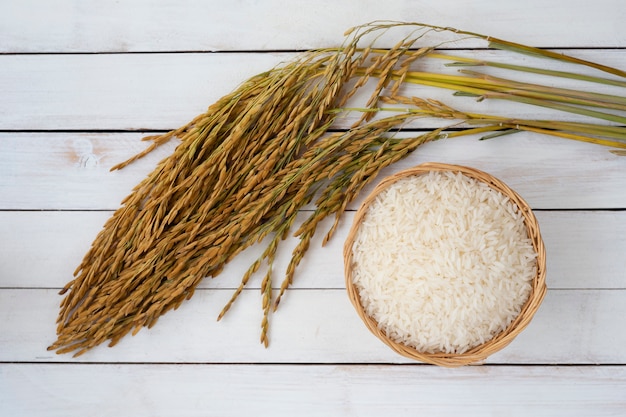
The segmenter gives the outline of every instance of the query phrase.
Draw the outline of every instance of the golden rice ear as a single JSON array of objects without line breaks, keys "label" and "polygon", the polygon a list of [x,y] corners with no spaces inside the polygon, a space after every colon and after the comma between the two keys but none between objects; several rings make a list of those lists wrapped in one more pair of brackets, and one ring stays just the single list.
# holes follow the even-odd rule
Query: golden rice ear
[{"label": "golden rice ear", "polygon": [[[482,363],[489,356],[505,347],[528,325],[541,304],[547,289],[545,280],[546,268],[546,254],[538,223],[529,205],[513,190],[500,180],[485,172],[469,167],[438,163],[426,163],[397,173],[382,180],[366,198],[358,210],[344,245],[345,282],[348,296],[357,313],[367,327],[375,336],[400,355],[418,361],[445,367],[457,367],[465,365]],[[410,176],[426,174],[433,171],[449,171],[458,172],[482,182],[505,195],[518,207],[524,219],[528,235],[537,254],[537,270],[532,282],[531,292],[519,315],[506,329],[490,340],[461,354],[437,353],[432,354],[420,352],[416,349],[397,342],[389,338],[379,327],[377,322],[366,314],[357,289],[352,281],[352,261],[354,240],[368,208],[381,192],[400,179]]]},{"label": "golden rice ear", "polygon": [[[625,80],[494,62],[433,52],[447,42],[413,49],[414,43],[433,31],[459,35],[491,41],[493,47],[540,55],[555,60],[599,69],[624,78],[626,72],[555,53],[450,28],[409,22],[377,21],[352,28],[341,47],[307,51],[298,58],[250,78],[184,126],[163,135],[147,137],[148,149],[113,169],[125,166],[176,136],[181,142],[122,202],[122,207],[109,219],[76,270],[75,277],[60,293],[66,293],[58,317],[57,340],[51,347],[59,353],[88,350],[107,340],[117,340],[133,328],[154,325],[157,317],[177,307],[192,296],[202,278],[219,274],[226,264],[246,248],[269,237],[270,242],[260,260],[271,267],[277,245],[295,226],[295,214],[309,203],[317,206],[298,233],[301,239],[280,290],[288,289],[295,269],[320,221],[329,215],[340,216],[348,205],[382,169],[407,156],[426,141],[486,133],[485,139],[503,133],[526,131],[626,149],[626,118],[614,110],[626,111],[623,95],[576,91],[491,78],[487,80],[475,71],[452,75],[448,71],[429,73],[410,70],[408,64],[420,57],[437,59],[454,66],[483,66],[622,87],[626,87]],[[531,104],[595,119],[602,123],[512,119],[498,115],[466,113],[429,98],[403,97],[399,87],[407,83],[454,90],[459,94]],[[411,120],[433,117],[450,122],[447,126],[409,138],[393,138]],[[375,43],[388,29],[407,27],[411,33],[391,48],[378,48]],[[363,115],[353,127],[338,133],[328,132],[340,115],[357,112]],[[355,92],[374,78],[381,80],[364,106],[347,101],[360,96]],[[543,248],[530,208],[525,214],[530,233],[536,230],[538,254]],[[537,281],[533,297],[540,302],[545,284]],[[394,115],[365,122],[383,110]],[[526,324],[523,320],[513,326],[512,333]],[[242,290],[236,290],[224,313]],[[378,105],[397,103],[402,105],[382,108]],[[241,286],[245,286],[249,275],[245,273]],[[482,177],[487,175],[473,170],[471,174]],[[262,335],[268,330],[264,321]]]}]

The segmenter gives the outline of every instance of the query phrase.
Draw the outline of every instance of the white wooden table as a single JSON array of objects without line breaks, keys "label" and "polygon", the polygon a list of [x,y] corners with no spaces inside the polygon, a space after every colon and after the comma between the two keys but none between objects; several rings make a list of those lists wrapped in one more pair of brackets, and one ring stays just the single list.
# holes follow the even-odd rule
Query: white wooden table
[{"label": "white wooden table", "polygon": [[[0,5],[0,387],[0,416],[114,416],[383,415],[626,416],[626,157],[614,156],[603,147],[529,134],[518,134],[481,143],[474,138],[443,141],[426,145],[384,174],[423,162],[436,161],[474,166],[501,178],[531,204],[540,223],[548,254],[548,295],[530,326],[509,346],[480,366],[446,369],[412,362],[393,353],[366,330],[346,298],[341,249],[358,200],[346,215],[338,233],[325,248],[315,241],[272,323],[268,350],[258,343],[261,299],[256,280],[219,324],[215,319],[253,257],[252,250],[237,259],[216,279],[205,282],[190,302],[161,318],[156,327],[125,339],[113,349],[101,346],[77,359],[45,350],[54,339],[60,288],[67,282],[98,231],[123,198],[172,149],[172,145],[123,170],[111,173],[108,168],[143,149],[142,136],[181,126],[246,78],[294,56],[297,50],[338,45],[346,28],[377,19],[410,20],[455,27],[537,46],[551,48],[626,69],[626,8],[621,0],[529,0],[512,2],[495,0],[347,1],[284,2],[167,0],[118,2],[73,0],[4,0]],[[285,267],[289,250],[278,261],[277,272]]]}]

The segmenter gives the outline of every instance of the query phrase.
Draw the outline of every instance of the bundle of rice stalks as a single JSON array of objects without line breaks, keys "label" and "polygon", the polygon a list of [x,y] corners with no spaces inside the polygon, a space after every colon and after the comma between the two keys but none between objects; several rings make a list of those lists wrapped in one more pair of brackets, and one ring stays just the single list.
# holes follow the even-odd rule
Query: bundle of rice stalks
[{"label": "bundle of rice stalks", "polygon": [[[405,157],[422,144],[434,140],[485,132],[487,137],[519,131],[531,131],[626,149],[626,117],[621,115],[626,108],[625,97],[520,82],[505,78],[495,79],[465,67],[500,67],[512,72],[537,72],[553,78],[571,78],[587,85],[606,83],[626,88],[623,71],[555,53],[467,32],[416,23],[377,22],[350,29],[341,48],[309,51],[293,61],[252,77],[184,126],[163,135],[147,137],[151,144],[144,152],[113,168],[120,169],[175,137],[181,142],[123,201],[121,206],[108,220],[64,289],[57,329],[58,339],[48,349],[78,355],[106,341],[113,347],[124,335],[154,325],[159,317],[191,297],[202,279],[219,275],[225,265],[245,249],[258,242],[268,242],[261,256],[251,265],[219,318],[227,311],[255,272],[265,263],[268,267],[261,286],[264,314],[260,340],[267,346],[269,314],[277,307],[322,220],[332,214],[336,219],[323,242],[331,237],[346,206],[384,168]],[[594,120],[587,122],[512,119],[495,115],[468,113],[436,100],[401,95],[401,87],[409,83],[454,90],[459,95],[549,107],[564,113],[583,115]],[[437,50],[446,40],[432,45],[418,45],[433,32],[450,35],[450,41],[469,37],[489,42],[489,47],[545,57],[547,62],[563,62],[610,74],[602,77],[540,68],[522,67],[447,55]],[[272,295],[273,277],[272,265],[281,241],[293,232],[299,239],[275,299]],[[446,120],[445,127],[401,139],[394,134],[412,121],[424,117]],[[449,75],[419,71],[421,62],[428,60],[464,68],[461,75]],[[397,29],[405,31],[392,48],[377,48],[376,38]],[[348,130],[329,131],[339,117],[355,113],[361,116]],[[302,224],[296,225],[296,213],[307,204],[314,204],[314,210]],[[365,103],[353,105],[359,91],[368,91]]]}]

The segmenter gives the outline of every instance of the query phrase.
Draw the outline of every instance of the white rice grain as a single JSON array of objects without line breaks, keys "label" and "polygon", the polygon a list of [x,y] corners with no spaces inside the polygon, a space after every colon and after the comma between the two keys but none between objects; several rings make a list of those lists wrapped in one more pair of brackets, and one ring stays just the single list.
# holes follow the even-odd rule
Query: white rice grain
[{"label": "white rice grain", "polygon": [[506,196],[479,181],[461,174],[445,171],[402,178],[381,192],[368,208],[356,234],[353,246],[352,280],[357,289],[366,314],[378,322],[379,326],[392,340],[415,348],[424,353],[462,353],[489,340],[502,331],[517,317],[530,294],[532,280],[536,273],[536,255],[522,217],[517,208]]}]

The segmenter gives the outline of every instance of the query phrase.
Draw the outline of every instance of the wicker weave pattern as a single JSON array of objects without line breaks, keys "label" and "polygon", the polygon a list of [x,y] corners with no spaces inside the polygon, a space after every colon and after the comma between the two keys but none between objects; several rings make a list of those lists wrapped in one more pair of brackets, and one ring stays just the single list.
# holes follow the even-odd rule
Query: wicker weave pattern
[{"label": "wicker weave pattern", "polygon": [[[403,356],[423,362],[446,367],[455,367],[482,362],[489,356],[505,347],[527,326],[538,309],[545,295],[547,289],[545,281],[546,265],[545,247],[541,237],[538,223],[532,211],[526,202],[514,191],[501,181],[486,173],[469,167],[437,163],[426,163],[416,167],[405,170],[390,176],[381,181],[378,185],[365,200],[357,212],[351,229],[346,240],[344,248],[344,263],[347,292],[350,299],[357,312],[369,330],[393,350]],[[432,354],[420,352],[413,348],[396,342],[388,338],[378,327],[377,322],[365,314],[357,289],[353,285],[351,276],[352,254],[352,249],[355,236],[369,206],[379,193],[399,179],[409,176],[424,174],[430,171],[454,171],[486,183],[494,189],[499,191],[509,197],[511,201],[518,206],[524,218],[528,233],[537,254],[537,274],[533,280],[531,293],[517,318],[503,331],[490,340],[461,354],[436,353]]]}]

